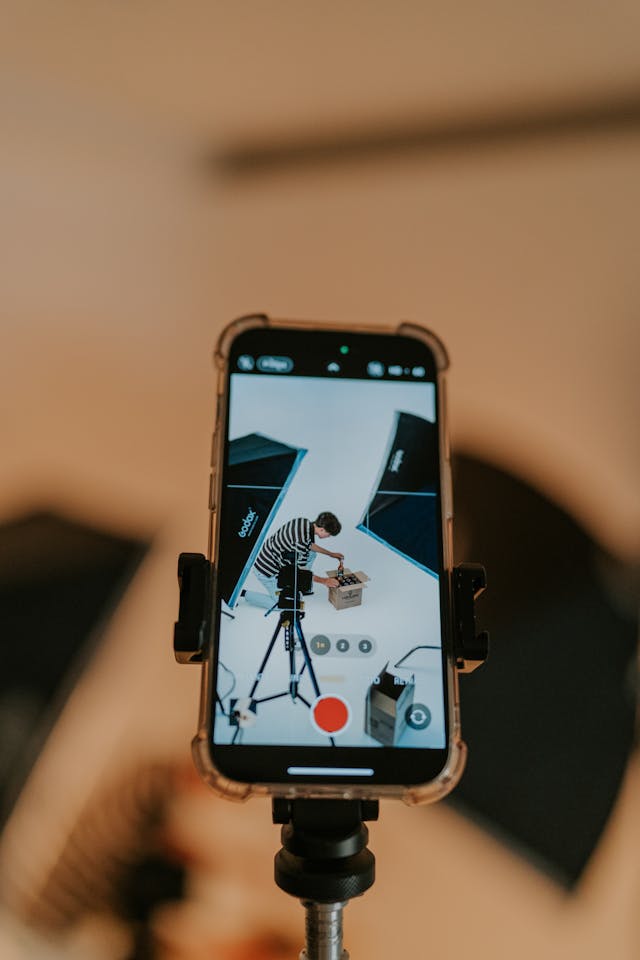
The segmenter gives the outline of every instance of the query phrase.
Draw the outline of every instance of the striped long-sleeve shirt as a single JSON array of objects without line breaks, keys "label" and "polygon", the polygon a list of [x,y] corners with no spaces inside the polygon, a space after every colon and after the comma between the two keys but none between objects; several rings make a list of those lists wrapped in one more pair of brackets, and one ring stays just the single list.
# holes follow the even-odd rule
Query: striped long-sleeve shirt
[{"label": "striped long-sleeve shirt", "polygon": [[278,572],[285,564],[283,557],[284,551],[297,551],[297,557],[296,564],[303,567],[308,561],[310,548],[314,541],[314,529],[312,521],[304,518],[294,518],[283,525],[274,533],[266,539],[255,561],[255,567],[257,571],[265,576],[276,576]]}]

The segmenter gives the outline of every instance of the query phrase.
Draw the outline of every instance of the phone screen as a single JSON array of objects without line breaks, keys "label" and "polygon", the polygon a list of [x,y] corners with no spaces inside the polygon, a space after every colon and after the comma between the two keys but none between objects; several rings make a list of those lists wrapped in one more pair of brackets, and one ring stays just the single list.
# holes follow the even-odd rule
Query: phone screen
[{"label": "phone screen", "polygon": [[404,336],[273,329],[248,330],[234,339],[229,359],[216,561],[217,615],[211,727],[214,765],[233,779],[255,782],[320,781],[327,782],[422,783],[436,775],[445,764],[448,749],[446,579],[443,575],[443,532],[436,360],[424,341]]}]

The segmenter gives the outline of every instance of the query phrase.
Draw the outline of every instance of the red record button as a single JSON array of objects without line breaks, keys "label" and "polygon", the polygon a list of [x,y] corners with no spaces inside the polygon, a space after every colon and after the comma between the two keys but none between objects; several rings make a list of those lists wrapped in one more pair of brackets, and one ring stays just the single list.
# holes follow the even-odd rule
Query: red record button
[{"label": "red record button", "polygon": [[341,733],[347,728],[350,718],[350,710],[346,701],[341,697],[334,695],[326,695],[318,698],[312,706],[311,711],[312,723],[318,731],[324,734],[333,735]]}]

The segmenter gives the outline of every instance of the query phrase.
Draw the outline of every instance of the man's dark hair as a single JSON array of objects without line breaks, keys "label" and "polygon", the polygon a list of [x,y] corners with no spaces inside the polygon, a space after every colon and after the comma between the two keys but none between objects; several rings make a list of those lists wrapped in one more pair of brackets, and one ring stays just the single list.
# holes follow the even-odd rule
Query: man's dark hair
[{"label": "man's dark hair", "polygon": [[337,517],[333,513],[326,511],[320,513],[315,521],[315,525],[327,531],[331,536],[335,536],[339,534],[341,530],[341,524]]}]

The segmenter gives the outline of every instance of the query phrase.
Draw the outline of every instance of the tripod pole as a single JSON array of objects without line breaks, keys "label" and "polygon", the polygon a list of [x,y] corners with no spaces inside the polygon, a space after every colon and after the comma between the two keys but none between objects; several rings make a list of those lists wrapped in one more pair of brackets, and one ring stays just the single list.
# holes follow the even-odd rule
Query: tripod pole
[{"label": "tripod pole", "polygon": [[300,954],[299,960],[349,960],[349,955],[342,945],[343,931],[342,916],[345,903],[320,903],[313,901],[306,900],[302,902],[306,912],[305,924],[306,946]]}]

